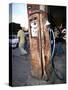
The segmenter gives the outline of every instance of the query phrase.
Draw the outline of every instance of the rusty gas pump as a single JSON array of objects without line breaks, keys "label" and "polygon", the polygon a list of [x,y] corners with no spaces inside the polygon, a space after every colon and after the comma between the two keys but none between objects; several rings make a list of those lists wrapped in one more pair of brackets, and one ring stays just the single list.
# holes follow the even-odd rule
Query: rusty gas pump
[{"label": "rusty gas pump", "polygon": [[37,78],[40,79],[44,78],[45,79],[49,78],[51,69],[50,63],[51,55],[51,49],[50,40],[49,33],[46,27],[45,28],[45,23],[47,18],[46,17],[45,12],[41,11],[34,11],[36,12],[32,12],[29,16],[29,33],[30,47],[31,62],[31,72],[32,76]]}]

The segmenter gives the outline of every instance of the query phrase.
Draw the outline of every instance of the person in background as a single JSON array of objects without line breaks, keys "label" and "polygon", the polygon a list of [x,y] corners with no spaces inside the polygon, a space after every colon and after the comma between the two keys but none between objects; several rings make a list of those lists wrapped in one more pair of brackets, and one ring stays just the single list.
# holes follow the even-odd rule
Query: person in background
[{"label": "person in background", "polygon": [[55,27],[54,30],[55,39],[58,38],[59,30],[58,31],[57,27]]},{"label": "person in background", "polygon": [[17,36],[19,39],[19,48],[21,52],[21,55],[23,55],[27,54],[26,50],[24,50],[25,37],[24,32],[24,26],[23,28],[19,27],[18,30]]},{"label": "person in background", "polygon": [[58,56],[60,56],[64,53],[62,45],[63,39],[62,38],[62,34],[63,26],[62,23],[59,27],[59,30],[58,39],[57,43],[58,41],[57,45],[57,49],[56,52]]},{"label": "person in background", "polygon": [[29,34],[28,34],[26,35],[25,36],[25,43],[24,48],[28,53],[29,51]]}]

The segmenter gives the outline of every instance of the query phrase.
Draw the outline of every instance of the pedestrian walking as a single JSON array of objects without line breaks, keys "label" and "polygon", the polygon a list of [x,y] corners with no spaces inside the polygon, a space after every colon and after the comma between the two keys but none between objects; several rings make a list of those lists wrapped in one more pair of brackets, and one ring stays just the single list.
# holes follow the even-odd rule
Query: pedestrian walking
[{"label": "pedestrian walking", "polygon": [[18,35],[19,41],[19,48],[21,52],[21,55],[23,55],[27,54],[26,50],[24,48],[25,41],[24,28],[19,27],[18,30],[17,37]]}]

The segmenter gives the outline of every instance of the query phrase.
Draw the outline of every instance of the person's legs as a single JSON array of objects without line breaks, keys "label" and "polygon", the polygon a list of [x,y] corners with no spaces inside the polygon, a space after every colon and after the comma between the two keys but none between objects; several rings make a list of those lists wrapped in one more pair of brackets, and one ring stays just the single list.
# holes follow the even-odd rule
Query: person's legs
[{"label": "person's legs", "polygon": [[57,46],[57,53],[59,57],[63,52],[62,43],[60,41]]},{"label": "person's legs", "polygon": [[23,45],[19,45],[19,48],[21,52],[21,55],[27,54],[26,49],[25,51]]},{"label": "person's legs", "polygon": [[23,49],[25,48],[20,47],[20,50],[22,55],[27,54],[26,50]]}]

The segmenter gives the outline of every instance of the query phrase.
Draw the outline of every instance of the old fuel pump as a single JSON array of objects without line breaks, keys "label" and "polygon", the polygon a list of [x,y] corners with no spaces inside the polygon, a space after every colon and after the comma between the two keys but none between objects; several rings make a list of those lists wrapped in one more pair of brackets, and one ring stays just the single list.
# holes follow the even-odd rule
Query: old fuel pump
[{"label": "old fuel pump", "polygon": [[34,11],[36,12],[32,12],[29,16],[29,33],[30,47],[31,62],[31,72],[32,76],[37,78],[40,79],[45,78],[46,79],[50,77],[51,67],[50,61],[51,57],[51,49],[50,40],[49,33],[46,27],[45,26],[46,18],[47,20],[45,12],[41,11]]}]

